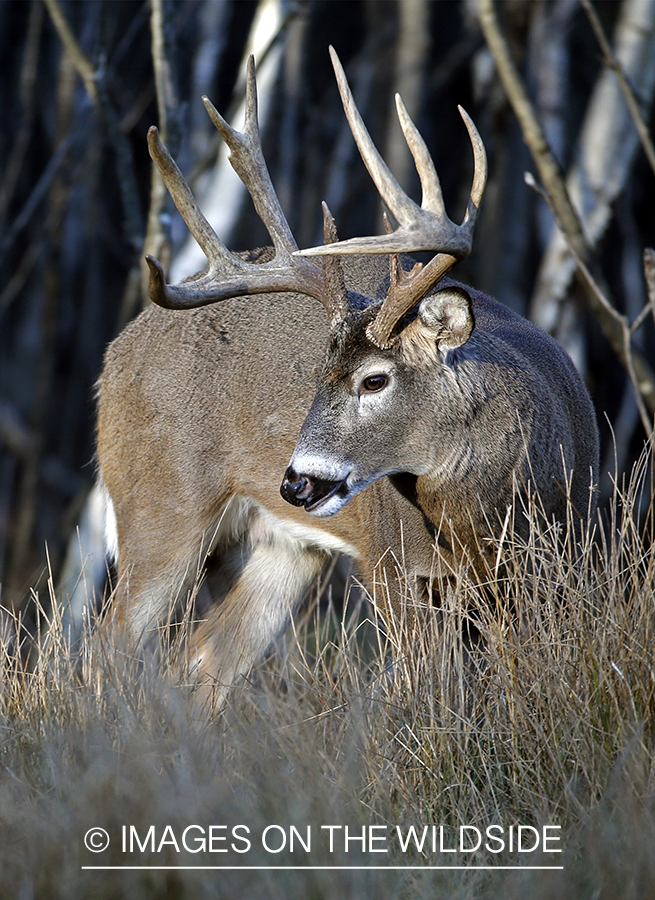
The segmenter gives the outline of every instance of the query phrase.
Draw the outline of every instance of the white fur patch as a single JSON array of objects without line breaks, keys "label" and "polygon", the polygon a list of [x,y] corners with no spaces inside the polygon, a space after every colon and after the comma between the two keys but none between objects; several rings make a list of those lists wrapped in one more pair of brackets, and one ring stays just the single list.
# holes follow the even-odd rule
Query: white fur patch
[{"label": "white fur patch", "polygon": [[329,481],[341,481],[347,478],[352,468],[352,464],[345,460],[340,460],[333,458],[321,456],[301,450],[296,450],[290,459],[290,465],[296,472],[309,477]]},{"label": "white fur patch", "polygon": [[119,555],[117,523],[113,502],[105,485],[101,481],[100,486],[105,504],[105,549],[108,559],[113,563],[117,563]]},{"label": "white fur patch", "polygon": [[318,527],[302,524],[289,520],[279,519],[260,506],[259,511],[260,520],[278,537],[283,536],[293,544],[299,544],[300,548],[309,547],[329,552],[337,552],[345,554],[353,558],[357,558],[358,552],[355,547],[331,533]]}]

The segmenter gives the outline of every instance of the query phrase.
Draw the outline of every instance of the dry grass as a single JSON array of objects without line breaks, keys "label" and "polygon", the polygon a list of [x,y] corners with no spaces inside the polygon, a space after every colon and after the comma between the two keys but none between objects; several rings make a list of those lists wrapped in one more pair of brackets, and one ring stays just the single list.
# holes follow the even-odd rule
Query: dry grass
[{"label": "dry grass", "polygon": [[[503,540],[489,569],[486,602],[462,572],[408,654],[391,662],[390,648],[401,636],[383,636],[372,622],[368,604],[353,601],[344,617],[315,608],[232,696],[228,709],[213,722],[197,710],[186,687],[175,683],[167,664],[133,660],[85,635],[81,659],[71,659],[57,615],[42,636],[39,659],[25,665],[19,623],[5,617],[0,638],[0,895],[27,898],[246,897],[555,898],[636,899],[655,896],[654,719],[655,688],[654,643],[655,552],[650,457],[645,457],[630,478],[618,485],[608,515],[578,544],[538,524],[539,516],[529,509],[534,533],[524,546]],[[401,849],[396,830],[443,824],[446,847],[454,846],[460,826],[530,826],[561,825],[560,853],[433,853],[429,836],[422,852]],[[249,852],[191,852],[201,831],[191,830],[191,851],[173,845],[189,825],[249,828]],[[260,835],[271,824],[311,833],[311,852],[266,852]],[[349,826],[351,837],[374,825],[384,854],[351,841],[346,853],[343,826],[330,853],[325,825]],[[452,865],[563,865],[563,870],[434,870],[425,866]],[[144,845],[149,826],[155,827],[155,849],[121,851],[122,827],[133,825]],[[99,825],[112,837],[109,849],[95,855],[84,848],[84,833]],[[462,641],[462,623],[473,618],[484,640],[472,648]],[[190,869],[86,870],[87,865],[186,866]],[[328,869],[272,870],[281,865],[312,865]],[[216,865],[241,867],[219,872],[197,868]],[[420,869],[371,869],[375,866],[424,866]],[[270,830],[271,846],[283,832]]]}]

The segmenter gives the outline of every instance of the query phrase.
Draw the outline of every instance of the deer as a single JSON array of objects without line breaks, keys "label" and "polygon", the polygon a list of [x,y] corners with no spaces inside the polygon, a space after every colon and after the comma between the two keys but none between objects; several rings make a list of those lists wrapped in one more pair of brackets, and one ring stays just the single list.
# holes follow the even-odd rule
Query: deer
[{"label": "deer", "polygon": [[[448,219],[436,170],[426,145],[397,94],[398,118],[419,175],[423,194],[421,207],[404,193],[379,154],[358,111],[337,53],[330,47],[337,84],[351,132],[368,172],[397,227],[385,212],[385,234],[339,240],[330,211],[323,203],[324,245],[299,250],[276,195],[264,159],[259,132],[254,60],[248,62],[244,131],[235,131],[204,96],[209,116],[230,150],[230,162],[249,192],[273,246],[234,255],[208,224],[183,176],[153,127],[148,132],[148,150],[179,212],[207,258],[207,268],[177,285],[168,284],[161,263],[148,256],[150,305],[108,346],[100,379],[97,430],[99,475],[107,503],[107,546],[116,567],[116,584],[107,623],[135,647],[154,645],[172,607],[185,610],[200,571],[205,573],[187,649],[198,696],[220,709],[233,686],[285,630],[310,587],[335,552],[352,557],[365,586],[383,578],[389,589],[379,613],[388,628],[402,615],[408,588],[415,608],[440,602],[434,559],[451,571],[464,553],[472,577],[482,579],[485,561],[519,496],[537,496],[545,517],[563,523],[571,507],[582,520],[593,512],[598,471],[598,430],[590,396],[572,361],[553,338],[494,299],[447,277],[452,267],[468,255],[488,173],[484,145],[470,117],[459,108],[473,148],[474,174],[466,212],[460,226]],[[410,254],[427,251],[433,255],[427,264],[415,263]],[[517,513],[510,526],[518,535],[525,526]]]}]

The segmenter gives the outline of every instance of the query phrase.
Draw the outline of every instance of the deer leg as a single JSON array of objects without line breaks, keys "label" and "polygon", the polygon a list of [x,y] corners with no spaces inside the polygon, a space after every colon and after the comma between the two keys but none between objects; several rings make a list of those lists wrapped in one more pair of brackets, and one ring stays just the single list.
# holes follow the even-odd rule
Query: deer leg
[{"label": "deer leg", "polygon": [[108,496],[107,543],[116,563],[116,575],[109,608],[100,629],[127,652],[137,652],[139,648],[156,646],[163,627],[174,619],[177,611],[187,602],[194,589],[200,582],[211,537],[204,534],[201,528],[188,529],[188,517],[173,521],[167,520],[168,527],[158,529],[154,535],[151,523],[138,520],[123,529],[124,537],[119,550],[118,529],[113,504]]},{"label": "deer leg", "polygon": [[164,627],[175,619],[177,613],[188,601],[201,579],[203,561],[197,550],[186,553],[181,551],[169,558],[168,565],[159,567],[156,577],[152,578],[152,565],[149,560],[136,560],[118,570],[116,583],[111,600],[111,607],[102,626],[103,632],[111,634],[111,640],[129,652],[138,652],[138,648],[154,649],[158,646]]},{"label": "deer leg", "polygon": [[267,527],[261,520],[255,520],[249,534],[250,549],[242,557],[244,564],[238,578],[219,604],[209,609],[189,641],[189,662],[198,686],[197,690],[200,701],[216,711],[223,705],[229,689],[259,659],[274,640],[283,632],[314,579],[318,576],[328,557],[327,552],[310,546]]}]

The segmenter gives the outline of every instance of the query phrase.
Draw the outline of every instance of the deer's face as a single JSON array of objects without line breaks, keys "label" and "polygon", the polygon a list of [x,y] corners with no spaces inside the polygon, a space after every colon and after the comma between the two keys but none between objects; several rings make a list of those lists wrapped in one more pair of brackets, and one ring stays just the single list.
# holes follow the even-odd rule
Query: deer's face
[{"label": "deer's face", "polygon": [[[356,494],[378,478],[400,472],[420,476],[430,471],[439,452],[439,431],[448,418],[453,375],[446,362],[448,351],[468,340],[473,324],[468,297],[462,298],[460,292],[448,291],[424,300],[416,317],[390,349],[378,349],[366,338],[365,327],[371,316],[369,312],[352,314],[339,324],[333,333],[314,399],[301,431],[281,487],[282,496],[291,504],[302,506],[314,516],[328,516],[337,512]],[[465,332],[454,340],[451,326],[446,339],[442,318],[437,327],[431,318],[439,296],[448,298],[448,308],[452,311],[452,297],[464,310]]]}]

